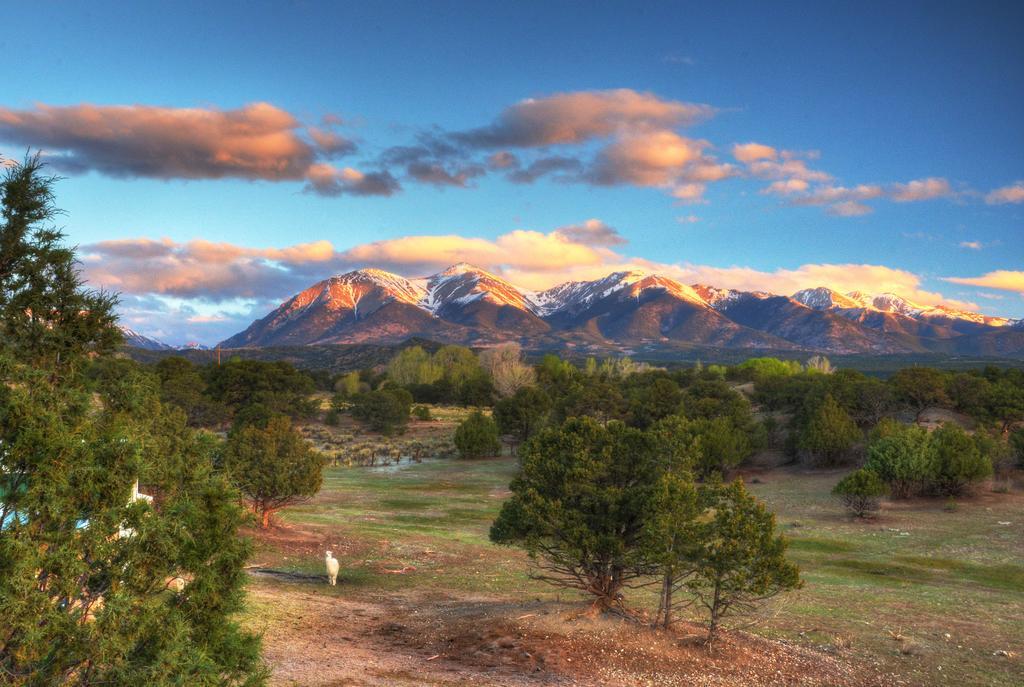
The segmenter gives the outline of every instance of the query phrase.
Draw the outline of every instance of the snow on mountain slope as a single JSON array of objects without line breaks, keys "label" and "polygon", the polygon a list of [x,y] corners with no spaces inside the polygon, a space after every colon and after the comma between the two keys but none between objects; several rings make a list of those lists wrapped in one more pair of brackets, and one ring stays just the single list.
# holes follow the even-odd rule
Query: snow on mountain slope
[{"label": "snow on mountain slope", "polygon": [[792,299],[810,308],[817,310],[824,310],[840,308],[853,308],[864,307],[862,302],[852,297],[852,293],[845,295],[826,287],[817,287],[798,291],[791,296]]},{"label": "snow on mountain slope", "polygon": [[762,291],[747,292],[731,289],[720,288],[702,284],[693,284],[692,288],[706,303],[716,310],[723,311],[742,298],[749,297],[763,300],[773,295]]},{"label": "snow on mountain slope", "polygon": [[581,312],[591,305],[621,291],[623,297],[636,298],[642,293],[651,289],[661,289],[682,300],[703,306],[708,306],[706,302],[693,288],[666,277],[637,270],[614,272],[599,280],[569,282],[537,294],[537,301],[543,316],[564,312]]},{"label": "snow on mountain slope", "polygon": [[595,280],[568,282],[538,293],[519,288],[495,273],[461,262],[427,278],[409,279],[378,269],[362,269],[332,277],[307,288],[223,343],[224,347],[398,341],[415,335],[453,343],[491,342],[514,339],[528,345],[530,341],[600,341],[607,344],[671,342],[730,347],[800,348],[838,352],[890,353],[946,350],[1015,352],[1023,344],[1016,322],[938,306],[922,306],[896,294],[841,293],[826,287],[800,290],[791,298],[760,292],[746,292],[703,284],[685,285],[668,277],[637,270],[619,271]]},{"label": "snow on mountain slope", "polygon": [[125,345],[148,350],[172,350],[173,347],[161,341],[141,334],[126,326],[120,325],[118,327],[121,331]]},{"label": "snow on mountain slope", "polygon": [[930,306],[921,305],[897,294],[889,292],[872,294],[856,291],[840,294],[826,287],[819,287],[800,291],[793,295],[793,299],[815,309],[841,309],[845,310],[858,309],[888,313],[893,313],[917,320],[939,318],[964,321],[991,327],[1002,327],[1011,324],[1011,319],[987,316],[979,313],[959,310],[940,305]]},{"label": "snow on mountain slope", "polygon": [[539,309],[533,293],[519,289],[503,279],[485,270],[466,263],[459,263],[448,268],[442,272],[418,281],[424,285],[425,293],[417,304],[434,314],[446,307],[464,305],[476,301],[486,301],[499,306],[509,306],[535,314]]}]

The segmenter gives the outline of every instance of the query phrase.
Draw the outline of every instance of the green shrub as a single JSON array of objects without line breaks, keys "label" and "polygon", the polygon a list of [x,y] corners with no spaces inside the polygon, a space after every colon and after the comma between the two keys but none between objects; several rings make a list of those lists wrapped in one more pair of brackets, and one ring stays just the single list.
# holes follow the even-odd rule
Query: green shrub
[{"label": "green shrub", "polygon": [[951,423],[946,423],[932,433],[932,450],[930,454],[930,491],[940,495],[957,496],[967,491],[971,483],[985,478],[992,474],[992,464],[990,458],[979,450],[978,443],[959,426]]},{"label": "green shrub", "polygon": [[460,424],[455,433],[454,442],[461,458],[479,458],[496,455],[500,452],[500,444],[497,424],[488,416],[477,410],[472,413]]},{"label": "green shrub", "polygon": [[404,430],[409,420],[412,402],[412,396],[407,390],[400,388],[386,388],[378,391],[371,391],[359,394],[353,399],[352,412],[353,417],[365,423],[373,430],[389,435]]},{"label": "green shrub", "polygon": [[853,515],[860,518],[865,518],[879,511],[881,498],[887,493],[888,489],[884,481],[873,470],[862,468],[846,476],[833,488],[832,493],[840,498]]},{"label": "green shrub", "polygon": [[868,456],[865,466],[877,475],[889,486],[892,496],[896,498],[907,498],[931,481],[931,463],[930,459],[931,441],[927,431],[919,427],[887,422],[878,426],[873,434],[876,438],[869,445],[867,450]]},{"label": "green shrub", "polygon": [[797,440],[797,447],[800,452],[807,455],[815,465],[835,465],[841,463],[852,448],[861,438],[861,432],[849,415],[835,400],[831,395],[827,394],[812,415]]},{"label": "green shrub", "polygon": [[422,405],[417,405],[412,410],[413,417],[420,421],[430,421],[433,419],[429,408]]}]

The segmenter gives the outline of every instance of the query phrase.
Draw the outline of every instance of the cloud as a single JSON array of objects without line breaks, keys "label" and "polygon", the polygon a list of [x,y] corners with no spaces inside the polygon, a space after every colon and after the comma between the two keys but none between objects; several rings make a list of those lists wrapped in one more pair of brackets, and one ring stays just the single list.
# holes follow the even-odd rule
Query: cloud
[{"label": "cloud", "polygon": [[1015,204],[1024,202],[1024,181],[1016,181],[1013,184],[996,189],[988,193],[985,197],[985,202],[990,205],[1001,204]]},{"label": "cloud", "polygon": [[662,99],[651,93],[642,93],[627,89],[559,93],[540,98],[523,100],[507,108],[489,126],[452,133],[452,140],[472,148],[533,147],[582,143],[597,138],[607,137],[619,132],[685,126],[711,117],[715,111],[711,106]]},{"label": "cloud", "polygon": [[879,185],[860,185],[850,188],[839,186],[821,186],[792,200],[794,205],[830,205],[836,203],[849,203],[877,198],[883,195],[884,191]]},{"label": "cloud", "polygon": [[827,210],[828,213],[836,216],[845,217],[861,216],[872,213],[873,209],[870,206],[851,200],[840,202],[830,206]]},{"label": "cloud", "polygon": [[616,229],[597,219],[590,219],[580,224],[558,228],[552,233],[568,241],[593,246],[604,246],[621,245],[628,242]]},{"label": "cloud", "polygon": [[983,244],[979,241],[961,241],[958,245],[961,247],[970,249],[975,250],[980,250],[983,248]]},{"label": "cloud", "polygon": [[[401,189],[388,172],[362,172],[350,167],[338,169],[318,160],[354,153],[355,143],[327,128],[306,127],[291,114],[268,103],[258,102],[231,111],[208,108],[175,108],[141,105],[103,106],[88,104],[58,107],[40,104],[26,111],[0,107],[0,139],[41,149],[48,163],[61,171],[72,173],[94,172],[117,178],[200,179],[234,178],[269,181],[307,181],[306,189],[322,195],[390,195]],[[325,119],[325,126],[336,126],[336,119]]]},{"label": "cloud", "polygon": [[747,167],[749,172],[756,177],[769,180],[788,180],[795,179],[807,182],[829,182],[833,178],[825,172],[809,168],[804,160],[792,157],[786,159],[784,155],[782,161],[763,159],[758,159],[748,163]]},{"label": "cloud", "polygon": [[676,186],[672,191],[672,195],[679,203],[685,205],[707,202],[703,200],[703,194],[706,188],[705,184],[695,183],[684,183]]},{"label": "cloud", "polygon": [[889,197],[896,202],[915,202],[935,199],[951,195],[952,191],[949,182],[945,179],[935,177],[910,181],[906,183],[897,183],[892,185],[889,190]]},{"label": "cloud", "polygon": [[496,169],[500,170],[516,168],[520,164],[517,156],[509,151],[499,151],[494,153],[488,158],[487,165],[490,169]]},{"label": "cloud", "polygon": [[315,127],[309,127],[307,130],[310,137],[326,157],[336,157],[350,154],[355,152],[357,147],[353,141],[332,131]]},{"label": "cloud", "polygon": [[678,266],[679,274],[685,279],[717,286],[752,291],[761,290],[779,294],[792,294],[801,289],[827,286],[839,292],[861,291],[867,293],[896,293],[923,305],[942,305],[963,309],[978,309],[977,303],[947,298],[939,293],[921,289],[922,278],[915,273],[882,265],[862,264],[825,264],[806,264],[790,269],[783,268],[772,271],[763,271],[742,267],[721,268],[696,265]]},{"label": "cloud", "polygon": [[787,179],[774,182],[767,187],[762,189],[761,193],[781,195],[786,195],[802,193],[807,191],[809,187],[809,183],[802,179]]},{"label": "cloud", "polygon": [[692,224],[696,223],[700,221],[700,217],[693,214],[689,214],[691,215],[679,216],[675,220],[681,224]]},{"label": "cloud", "polygon": [[142,106],[101,106],[86,104],[62,107],[40,104],[29,110],[0,109],[0,138],[23,145],[43,148],[49,155],[49,162],[59,169],[75,171],[95,171],[114,177],[136,177],[206,179],[229,177],[270,180],[301,179],[315,158],[315,148],[297,134],[301,124],[289,113],[267,103],[254,103],[235,110]]},{"label": "cloud", "polygon": [[407,171],[410,177],[422,183],[428,183],[439,187],[452,186],[466,188],[471,180],[485,174],[484,167],[477,165],[469,165],[448,169],[441,163],[417,162],[408,164]]},{"label": "cloud", "polygon": [[743,163],[750,163],[758,160],[767,159],[775,159],[779,153],[774,147],[754,142],[743,144],[735,144],[732,149],[732,153],[735,159]]},{"label": "cloud", "polygon": [[256,249],[230,244],[200,240],[178,243],[166,238],[159,240],[141,238],[104,241],[80,247],[84,275],[90,284],[123,293],[138,295],[151,294],[216,302],[240,298],[275,298],[282,292],[297,286],[328,267],[337,254],[329,241],[319,241],[280,248]]},{"label": "cloud", "polygon": [[1016,292],[1024,294],[1024,271],[1004,270],[996,270],[977,277],[947,277],[942,280],[953,283]]},{"label": "cloud", "polygon": [[522,184],[528,184],[548,175],[555,175],[555,179],[559,181],[572,181],[577,180],[583,168],[583,164],[578,159],[562,156],[541,157],[534,161],[527,167],[510,171],[507,177],[512,182]]},{"label": "cloud", "polygon": [[308,171],[308,182],[305,190],[324,196],[350,195],[355,196],[390,196],[402,190],[399,182],[387,171],[365,173],[349,167],[339,169],[323,162],[311,166]]}]

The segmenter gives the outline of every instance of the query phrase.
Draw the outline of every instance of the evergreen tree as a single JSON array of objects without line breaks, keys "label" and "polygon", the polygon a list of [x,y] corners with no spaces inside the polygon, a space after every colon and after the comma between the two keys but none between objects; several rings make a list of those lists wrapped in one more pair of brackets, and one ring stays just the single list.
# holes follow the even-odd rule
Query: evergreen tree
[{"label": "evergreen tree", "polygon": [[500,452],[501,444],[499,440],[498,427],[494,420],[477,409],[472,413],[457,427],[454,437],[454,443],[462,459],[473,459],[496,455]]},{"label": "evergreen tree", "polygon": [[663,474],[652,496],[650,510],[645,524],[642,543],[645,558],[656,577],[660,578],[659,603],[653,624],[656,627],[670,628],[678,611],[688,602],[680,602],[678,595],[688,577],[694,573],[699,527],[697,519],[702,510],[697,491],[688,473],[670,471]]},{"label": "evergreen tree", "polygon": [[531,386],[517,390],[512,396],[499,400],[494,406],[494,417],[501,433],[513,436],[519,442],[525,441],[543,426],[551,407],[551,399],[545,392],[537,387]]},{"label": "evergreen tree", "polygon": [[898,396],[915,411],[915,420],[919,420],[923,411],[932,406],[947,406],[951,404],[947,391],[947,375],[941,371],[933,368],[923,367],[902,368],[894,374],[890,382],[896,390]]},{"label": "evergreen tree", "polygon": [[932,433],[931,442],[929,477],[931,481],[931,491],[941,495],[956,496],[965,492],[971,483],[992,475],[993,468],[989,457],[982,454],[977,443],[960,427],[952,423],[945,423]]},{"label": "evergreen tree", "polygon": [[868,457],[864,466],[878,476],[890,489],[894,498],[906,498],[927,484],[931,479],[932,464],[930,459],[931,445],[931,435],[921,427],[901,425],[897,423],[886,423],[876,428],[877,437],[869,443],[867,451]]},{"label": "evergreen tree", "polygon": [[861,433],[852,419],[830,394],[827,394],[799,436],[797,446],[799,450],[809,455],[817,465],[834,465],[840,463],[843,457],[861,437]]},{"label": "evergreen tree", "polygon": [[9,168],[0,182],[0,330],[0,345],[17,360],[49,371],[53,376],[70,377],[81,371],[89,355],[109,353],[121,342],[122,337],[115,325],[116,296],[84,288],[73,250],[63,244],[64,235],[51,221],[61,213],[55,206],[52,187],[57,178],[44,176],[41,158],[36,154]]},{"label": "evergreen tree", "polygon": [[351,413],[353,417],[367,424],[372,430],[390,435],[404,430],[409,421],[413,399],[409,392],[401,388],[387,388],[379,390],[365,392],[359,394],[353,399]]},{"label": "evergreen tree", "polygon": [[490,531],[492,542],[523,547],[538,564],[537,578],[558,586],[579,589],[592,596],[597,607],[603,609],[619,606],[622,587],[646,572],[641,542],[652,493],[659,475],[661,462],[652,436],[614,421],[603,425],[589,418],[572,418],[559,427],[544,429],[528,442],[521,452],[521,470],[510,486],[512,496],[504,504]]},{"label": "evergreen tree", "polygon": [[[267,674],[259,658],[259,638],[241,631],[234,619],[243,602],[244,565],[250,546],[235,533],[244,515],[237,505],[237,494],[213,468],[214,440],[187,429],[183,412],[160,405],[154,378],[134,365],[111,365],[102,357],[117,341],[112,298],[83,289],[74,267],[74,252],[59,245],[60,233],[36,226],[53,215],[51,181],[41,175],[38,158],[32,158],[8,171],[3,184],[3,218],[0,253],[3,329],[0,343],[0,581],[0,681],[14,685],[258,685]],[[95,354],[106,371],[96,376],[95,396],[81,373]],[[137,479],[152,499],[131,499]]]},{"label": "evergreen tree", "polygon": [[258,514],[261,528],[268,528],[273,514],[281,508],[307,500],[318,492],[322,483],[323,458],[291,425],[289,418],[281,415],[270,419],[265,428],[253,425],[244,427],[230,436],[225,452],[224,465],[232,480],[251,504],[254,512]]},{"label": "evergreen tree", "polygon": [[885,495],[888,490],[885,483],[873,470],[862,468],[844,477],[833,489],[832,494],[840,498],[853,515],[859,518],[864,518],[875,513],[879,510],[881,497]]},{"label": "evergreen tree", "polygon": [[708,622],[707,644],[714,643],[722,618],[727,615],[750,612],[760,603],[784,591],[799,588],[802,584],[797,567],[786,559],[785,552],[787,545],[783,537],[776,532],[774,515],[745,490],[741,480],[722,487],[710,497],[711,517],[700,524],[700,530],[696,536],[697,546],[693,558],[693,573],[684,583],[707,614]]}]

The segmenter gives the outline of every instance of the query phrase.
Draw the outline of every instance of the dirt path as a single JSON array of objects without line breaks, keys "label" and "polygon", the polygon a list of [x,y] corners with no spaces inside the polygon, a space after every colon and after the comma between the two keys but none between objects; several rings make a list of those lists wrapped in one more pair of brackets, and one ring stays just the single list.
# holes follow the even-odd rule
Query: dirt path
[{"label": "dirt path", "polygon": [[544,602],[524,603],[476,595],[416,594],[361,598],[356,591],[327,587],[320,581],[256,570],[248,592],[258,605],[274,609],[264,627],[264,654],[273,669],[272,685],[346,686],[473,685],[503,687],[583,685],[622,686],[733,686],[802,685],[894,686],[903,684],[896,677],[854,664],[842,656],[763,639],[740,633],[726,637],[711,655],[701,646],[696,629],[683,626],[678,633],[656,632],[621,620],[591,617],[582,606]]}]

